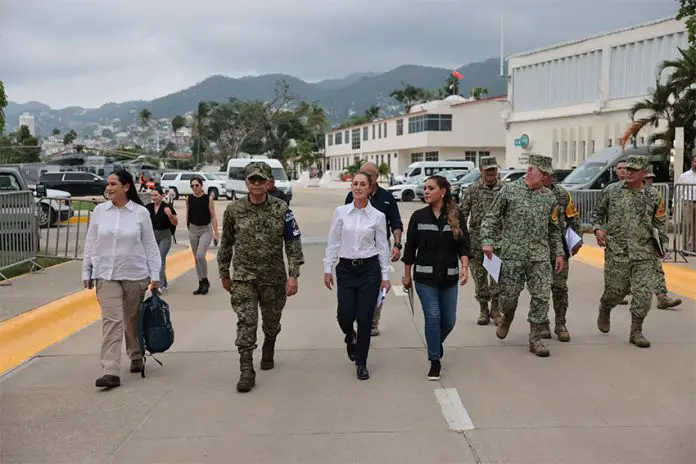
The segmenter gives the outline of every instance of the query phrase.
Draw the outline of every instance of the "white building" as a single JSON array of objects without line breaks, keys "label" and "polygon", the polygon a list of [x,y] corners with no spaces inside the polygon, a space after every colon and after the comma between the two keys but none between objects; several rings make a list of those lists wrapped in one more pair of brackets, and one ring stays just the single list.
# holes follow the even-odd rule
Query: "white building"
[{"label": "white building", "polygon": [[19,127],[21,128],[22,125],[27,126],[29,131],[32,136],[35,136],[35,120],[34,116],[30,113],[24,112],[19,117]]},{"label": "white building", "polygon": [[329,170],[337,174],[342,172],[359,158],[379,164],[386,163],[394,174],[403,173],[413,161],[470,160],[477,164],[479,157],[493,155],[503,162],[505,155],[505,130],[499,119],[505,104],[506,96],[477,100],[467,99],[462,97],[452,96],[446,99],[415,105],[408,114],[341,129],[335,129],[326,135],[325,151]]},{"label": "white building", "polygon": [[[506,166],[520,166],[526,161],[525,153],[534,152],[552,155],[556,168],[569,168],[580,165],[585,159],[600,149],[618,144],[631,123],[629,111],[633,105],[649,96],[657,78],[657,70],[663,61],[680,57],[677,47],[687,48],[687,40],[683,22],[672,19],[665,19],[568,43],[513,55],[508,58],[508,108],[503,114],[503,121],[507,129]],[[647,127],[639,133],[636,141],[637,145],[646,145],[650,134],[657,129]]]}]

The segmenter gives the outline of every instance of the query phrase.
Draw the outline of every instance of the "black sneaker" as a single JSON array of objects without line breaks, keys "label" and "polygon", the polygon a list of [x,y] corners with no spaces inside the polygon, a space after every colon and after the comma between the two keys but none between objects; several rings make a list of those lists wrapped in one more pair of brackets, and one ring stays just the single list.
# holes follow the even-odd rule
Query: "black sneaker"
[{"label": "black sneaker", "polygon": [[115,388],[120,386],[120,379],[118,376],[110,375],[104,375],[96,380],[95,385],[96,387],[101,388],[110,389]]},{"label": "black sneaker", "polygon": [[443,358],[444,356],[444,346],[441,342],[440,347],[440,358]]},{"label": "black sneaker", "polygon": [[435,381],[440,380],[441,376],[441,364],[439,360],[434,360],[430,361],[431,364],[430,369],[427,375],[427,379],[433,381]]}]

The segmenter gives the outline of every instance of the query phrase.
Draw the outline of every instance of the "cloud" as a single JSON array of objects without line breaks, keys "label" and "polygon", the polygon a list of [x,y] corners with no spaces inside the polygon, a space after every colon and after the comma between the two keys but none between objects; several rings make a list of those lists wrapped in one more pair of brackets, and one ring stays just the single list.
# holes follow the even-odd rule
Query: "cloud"
[{"label": "cloud", "polygon": [[38,100],[55,107],[74,105],[93,107],[107,102],[155,98],[190,86],[214,74],[233,76],[282,72],[311,81],[363,71],[385,71],[406,63],[451,67],[499,56],[500,4],[504,5],[506,45],[505,55],[673,15],[679,6],[674,0],[433,0],[231,0],[139,0],[102,1],[98,0],[0,0],[0,78],[4,79],[9,99],[19,102]]}]

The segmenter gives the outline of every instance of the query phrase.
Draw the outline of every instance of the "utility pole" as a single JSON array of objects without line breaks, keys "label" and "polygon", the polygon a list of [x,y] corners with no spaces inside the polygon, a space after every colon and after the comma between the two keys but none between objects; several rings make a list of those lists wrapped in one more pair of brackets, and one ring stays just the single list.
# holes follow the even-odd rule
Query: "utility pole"
[{"label": "utility pole", "polygon": [[504,0],[501,0],[500,3],[500,77],[505,77],[504,74]]}]

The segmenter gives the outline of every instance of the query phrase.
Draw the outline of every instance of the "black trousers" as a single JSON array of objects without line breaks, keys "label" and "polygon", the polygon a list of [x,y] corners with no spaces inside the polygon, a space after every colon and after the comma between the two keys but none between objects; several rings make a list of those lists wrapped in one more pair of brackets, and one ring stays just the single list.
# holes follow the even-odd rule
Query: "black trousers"
[{"label": "black trousers", "polygon": [[349,343],[356,339],[354,324],[357,320],[357,340],[355,348],[356,364],[361,365],[366,365],[370,345],[372,321],[381,285],[381,268],[376,256],[357,263],[341,259],[336,268],[338,305],[337,316],[338,323],[345,336],[345,342]]}]

